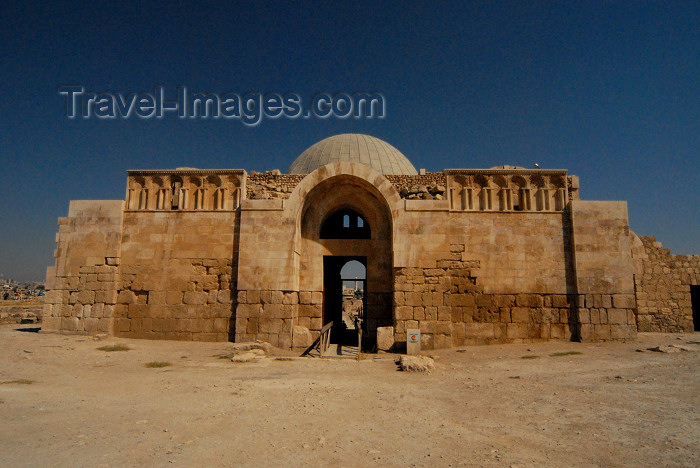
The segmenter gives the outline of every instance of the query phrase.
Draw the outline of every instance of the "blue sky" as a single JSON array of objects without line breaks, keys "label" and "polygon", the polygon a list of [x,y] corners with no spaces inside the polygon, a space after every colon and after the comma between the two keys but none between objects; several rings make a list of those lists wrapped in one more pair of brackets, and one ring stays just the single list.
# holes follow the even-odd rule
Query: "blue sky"
[{"label": "blue sky", "polygon": [[[628,200],[631,229],[641,235],[654,235],[675,253],[700,253],[699,178],[700,154],[700,2],[531,2],[299,2],[202,2],[144,5],[139,2],[34,3],[9,1],[0,6],[2,66],[0,70],[0,182],[4,192],[0,199],[0,273],[20,280],[41,279],[52,260],[57,217],[66,215],[70,199],[123,199],[127,169],[176,167],[265,169],[285,169],[307,147],[329,135],[351,132],[366,133],[390,142],[421,169],[486,168],[503,164],[564,168],[581,178],[581,198],[592,200]],[[318,92],[378,91],[385,96],[387,114],[384,119],[275,119],[250,128],[237,120],[193,119],[68,119],[58,86],[74,84],[95,92],[149,92],[158,84],[173,93],[179,84],[200,92],[295,92],[308,99]]]}]

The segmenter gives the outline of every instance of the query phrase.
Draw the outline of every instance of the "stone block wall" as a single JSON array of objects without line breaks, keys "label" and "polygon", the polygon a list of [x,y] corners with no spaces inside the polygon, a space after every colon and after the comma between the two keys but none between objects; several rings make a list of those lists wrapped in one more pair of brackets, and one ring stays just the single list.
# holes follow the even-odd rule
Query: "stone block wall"
[{"label": "stone block wall", "polygon": [[[235,306],[235,341],[267,341],[275,346],[288,347],[292,344],[292,327],[301,327],[309,332],[313,340],[317,338],[323,325],[323,291],[317,291],[241,290],[237,294]],[[368,309],[373,310],[375,315],[382,317],[391,317],[391,295],[383,293],[369,294],[367,299]],[[369,317],[365,326],[368,332],[365,338],[369,344],[375,339],[377,327],[391,325],[391,319],[375,318]]]},{"label": "stone block wall", "polygon": [[69,209],[68,217],[59,218],[59,231],[56,237],[57,247],[55,253],[56,265],[47,269],[47,290],[43,311],[43,330],[79,333],[112,333],[113,315],[118,291],[123,201],[71,201]]},{"label": "stone block wall", "polygon": [[317,338],[323,325],[322,321],[323,307],[323,291],[301,291],[299,294],[299,301],[297,325],[304,327],[311,331],[313,339]]},{"label": "stone block wall", "polygon": [[665,249],[654,237],[640,237],[644,249],[635,256],[641,261],[635,276],[635,282],[637,306],[637,316],[638,330],[642,332],[686,332],[694,330],[690,285],[700,285],[700,255],[672,255],[669,249]]},{"label": "stone block wall", "polygon": [[125,214],[118,295],[114,311],[114,335],[135,338],[210,341],[226,341],[232,337],[232,316],[235,305],[238,261],[238,216],[236,212],[193,212],[187,213],[130,211]]},{"label": "stone block wall", "polygon": [[577,296],[577,316],[579,338],[583,341],[598,341],[635,339],[637,328],[635,313],[635,299],[634,294],[586,294]]},{"label": "stone block wall", "polygon": [[571,204],[571,241],[573,245],[573,261],[575,281],[576,305],[579,317],[577,321],[580,325],[579,338],[584,341],[598,341],[612,339],[636,339],[637,327],[635,313],[636,305],[633,276],[634,272],[626,202],[573,200]]},{"label": "stone block wall", "polygon": [[475,297],[478,290],[472,269],[478,268],[478,262],[464,262],[460,260],[438,260],[436,268],[419,268],[411,267],[394,269],[394,326],[396,343],[405,343],[407,329],[421,329],[421,344],[424,349],[445,348],[463,341],[465,336],[464,317],[472,315],[476,309]]},{"label": "stone block wall", "polygon": [[[476,343],[558,339],[604,340],[634,338],[638,319],[640,330],[676,331],[693,329],[689,285],[698,283],[698,257],[673,257],[652,240],[644,241],[642,258],[633,259],[625,202],[594,202],[577,200],[578,180],[562,171],[541,172],[516,169],[450,171],[412,176],[383,176],[360,164],[340,162],[325,166],[309,176],[237,171],[131,171],[128,183],[128,210],[123,201],[72,201],[68,218],[60,218],[56,266],[48,269],[44,329],[86,333],[102,331],[128,337],[197,340],[264,340],[282,348],[295,345],[294,335],[316,338],[323,324],[324,256],[366,258],[367,276],[366,338],[374,339],[378,327],[393,325],[396,342],[405,341],[405,329],[420,328],[425,349]],[[350,207],[364,218],[373,232],[369,239],[320,239],[320,228],[327,215],[340,207]]]},{"label": "stone block wall", "polygon": [[298,290],[298,263],[295,251],[295,227],[294,220],[284,214],[282,200],[244,200],[241,207],[238,249],[237,287],[241,290],[265,291],[270,290],[285,291]]},{"label": "stone block wall", "polygon": [[499,342],[514,342],[560,340],[571,340],[577,325],[573,305],[573,296],[565,294],[549,294],[522,293],[518,294],[477,294],[475,298],[477,309],[473,316],[464,316],[465,324],[465,339],[463,344]]},{"label": "stone block wall", "polygon": [[[499,343],[557,339],[571,339],[577,318],[574,307],[574,296],[563,294],[496,294],[484,293],[477,281],[479,261],[439,260],[436,268],[395,268],[395,343],[405,343],[407,329],[420,329],[423,349],[443,348],[468,344]],[[453,245],[456,257],[464,246]]]},{"label": "stone block wall", "polygon": [[114,311],[114,335],[135,338],[205,341],[228,341],[232,309],[232,267],[230,259],[204,259],[195,260],[169,260],[169,269],[178,271],[178,276],[156,285],[150,285],[144,281],[142,268],[136,265],[122,266],[121,284]]},{"label": "stone block wall", "polygon": [[367,308],[365,314],[363,328],[363,339],[370,343],[376,343],[376,334],[379,327],[391,326],[393,323],[393,294],[390,292],[373,292],[368,289],[366,302]]},{"label": "stone block wall", "polygon": [[[451,249],[456,245],[464,246],[459,259],[480,261],[479,280],[484,292],[491,294],[516,294],[524,292],[543,294],[566,294],[571,292],[568,287],[566,254],[569,248],[564,233],[563,220],[565,213],[453,212],[445,208],[441,210],[401,212],[399,218],[395,221],[396,231],[393,247],[395,266],[430,268],[434,267],[436,259],[448,259],[453,253]],[[430,201],[419,201],[416,203],[435,203]]]},{"label": "stone block wall", "polygon": [[[237,296],[235,332],[236,341],[250,341],[259,340],[268,342],[274,346],[288,349],[292,344],[292,327],[296,325],[296,320],[300,306],[300,298],[305,301],[304,313],[309,323],[309,327],[320,330],[321,326],[320,311],[323,297],[318,298],[318,293],[308,294],[291,291],[267,290],[239,290]],[[316,307],[310,309],[310,301],[316,301]],[[306,314],[314,314],[313,318]]]}]

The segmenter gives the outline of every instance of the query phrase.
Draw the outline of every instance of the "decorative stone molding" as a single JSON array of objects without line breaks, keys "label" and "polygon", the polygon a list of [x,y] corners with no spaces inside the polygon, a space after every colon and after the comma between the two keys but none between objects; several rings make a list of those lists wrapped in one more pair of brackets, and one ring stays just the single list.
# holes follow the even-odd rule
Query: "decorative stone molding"
[{"label": "decorative stone molding", "polygon": [[[566,170],[488,169],[450,169],[445,171],[415,175],[384,175],[385,179],[391,183],[401,198],[409,200],[449,200],[450,211],[470,211],[545,212],[562,211],[569,201],[578,199],[578,177],[568,176]],[[149,170],[128,170],[127,195],[127,211],[230,211],[238,209],[243,199],[261,200],[280,199],[289,199],[295,188],[308,175],[296,174],[282,174],[277,170],[260,173],[252,170],[249,175],[243,170],[213,170],[180,169],[171,171]]]},{"label": "decorative stone molding", "polygon": [[246,174],[244,170],[206,170],[183,169],[167,171],[143,170],[128,170],[126,200],[126,211],[234,211],[240,206],[241,200],[245,198],[246,184]]},{"label": "decorative stone molding", "polygon": [[447,193],[451,211],[550,212],[562,212],[569,201],[578,199],[578,177],[568,176],[566,170],[490,169],[486,170],[478,169],[463,170],[455,169],[444,170],[447,180]]}]

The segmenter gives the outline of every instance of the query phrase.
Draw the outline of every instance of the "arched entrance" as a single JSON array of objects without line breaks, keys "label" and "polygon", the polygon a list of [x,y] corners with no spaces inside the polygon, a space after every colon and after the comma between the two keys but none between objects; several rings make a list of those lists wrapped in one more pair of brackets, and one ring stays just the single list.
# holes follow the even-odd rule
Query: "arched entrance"
[{"label": "arched entrance", "polygon": [[[301,215],[301,237],[299,247],[299,291],[322,292],[323,302],[318,321],[310,320],[312,332],[333,320],[332,343],[347,343],[357,339],[356,331],[349,327],[352,313],[343,314],[344,291],[346,308],[356,309],[360,304],[356,302],[349,303],[351,296],[353,302],[356,294],[360,297],[364,350],[372,350],[376,341],[376,327],[392,325],[392,225],[391,212],[384,197],[372,184],[361,178],[347,174],[340,174],[324,180],[311,189],[304,199],[304,205]],[[350,262],[357,262],[365,269],[363,278],[358,274],[348,273],[349,277],[344,277],[343,268]],[[349,284],[353,280],[358,280],[356,284]]]}]

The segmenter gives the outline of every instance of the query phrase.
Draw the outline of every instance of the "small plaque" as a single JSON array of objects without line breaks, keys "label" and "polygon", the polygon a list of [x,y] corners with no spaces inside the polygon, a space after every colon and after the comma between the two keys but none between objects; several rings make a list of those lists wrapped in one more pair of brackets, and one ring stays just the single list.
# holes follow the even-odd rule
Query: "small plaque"
[{"label": "small plaque", "polygon": [[420,329],[407,329],[407,354],[412,355],[420,355],[421,344],[420,333]]}]

